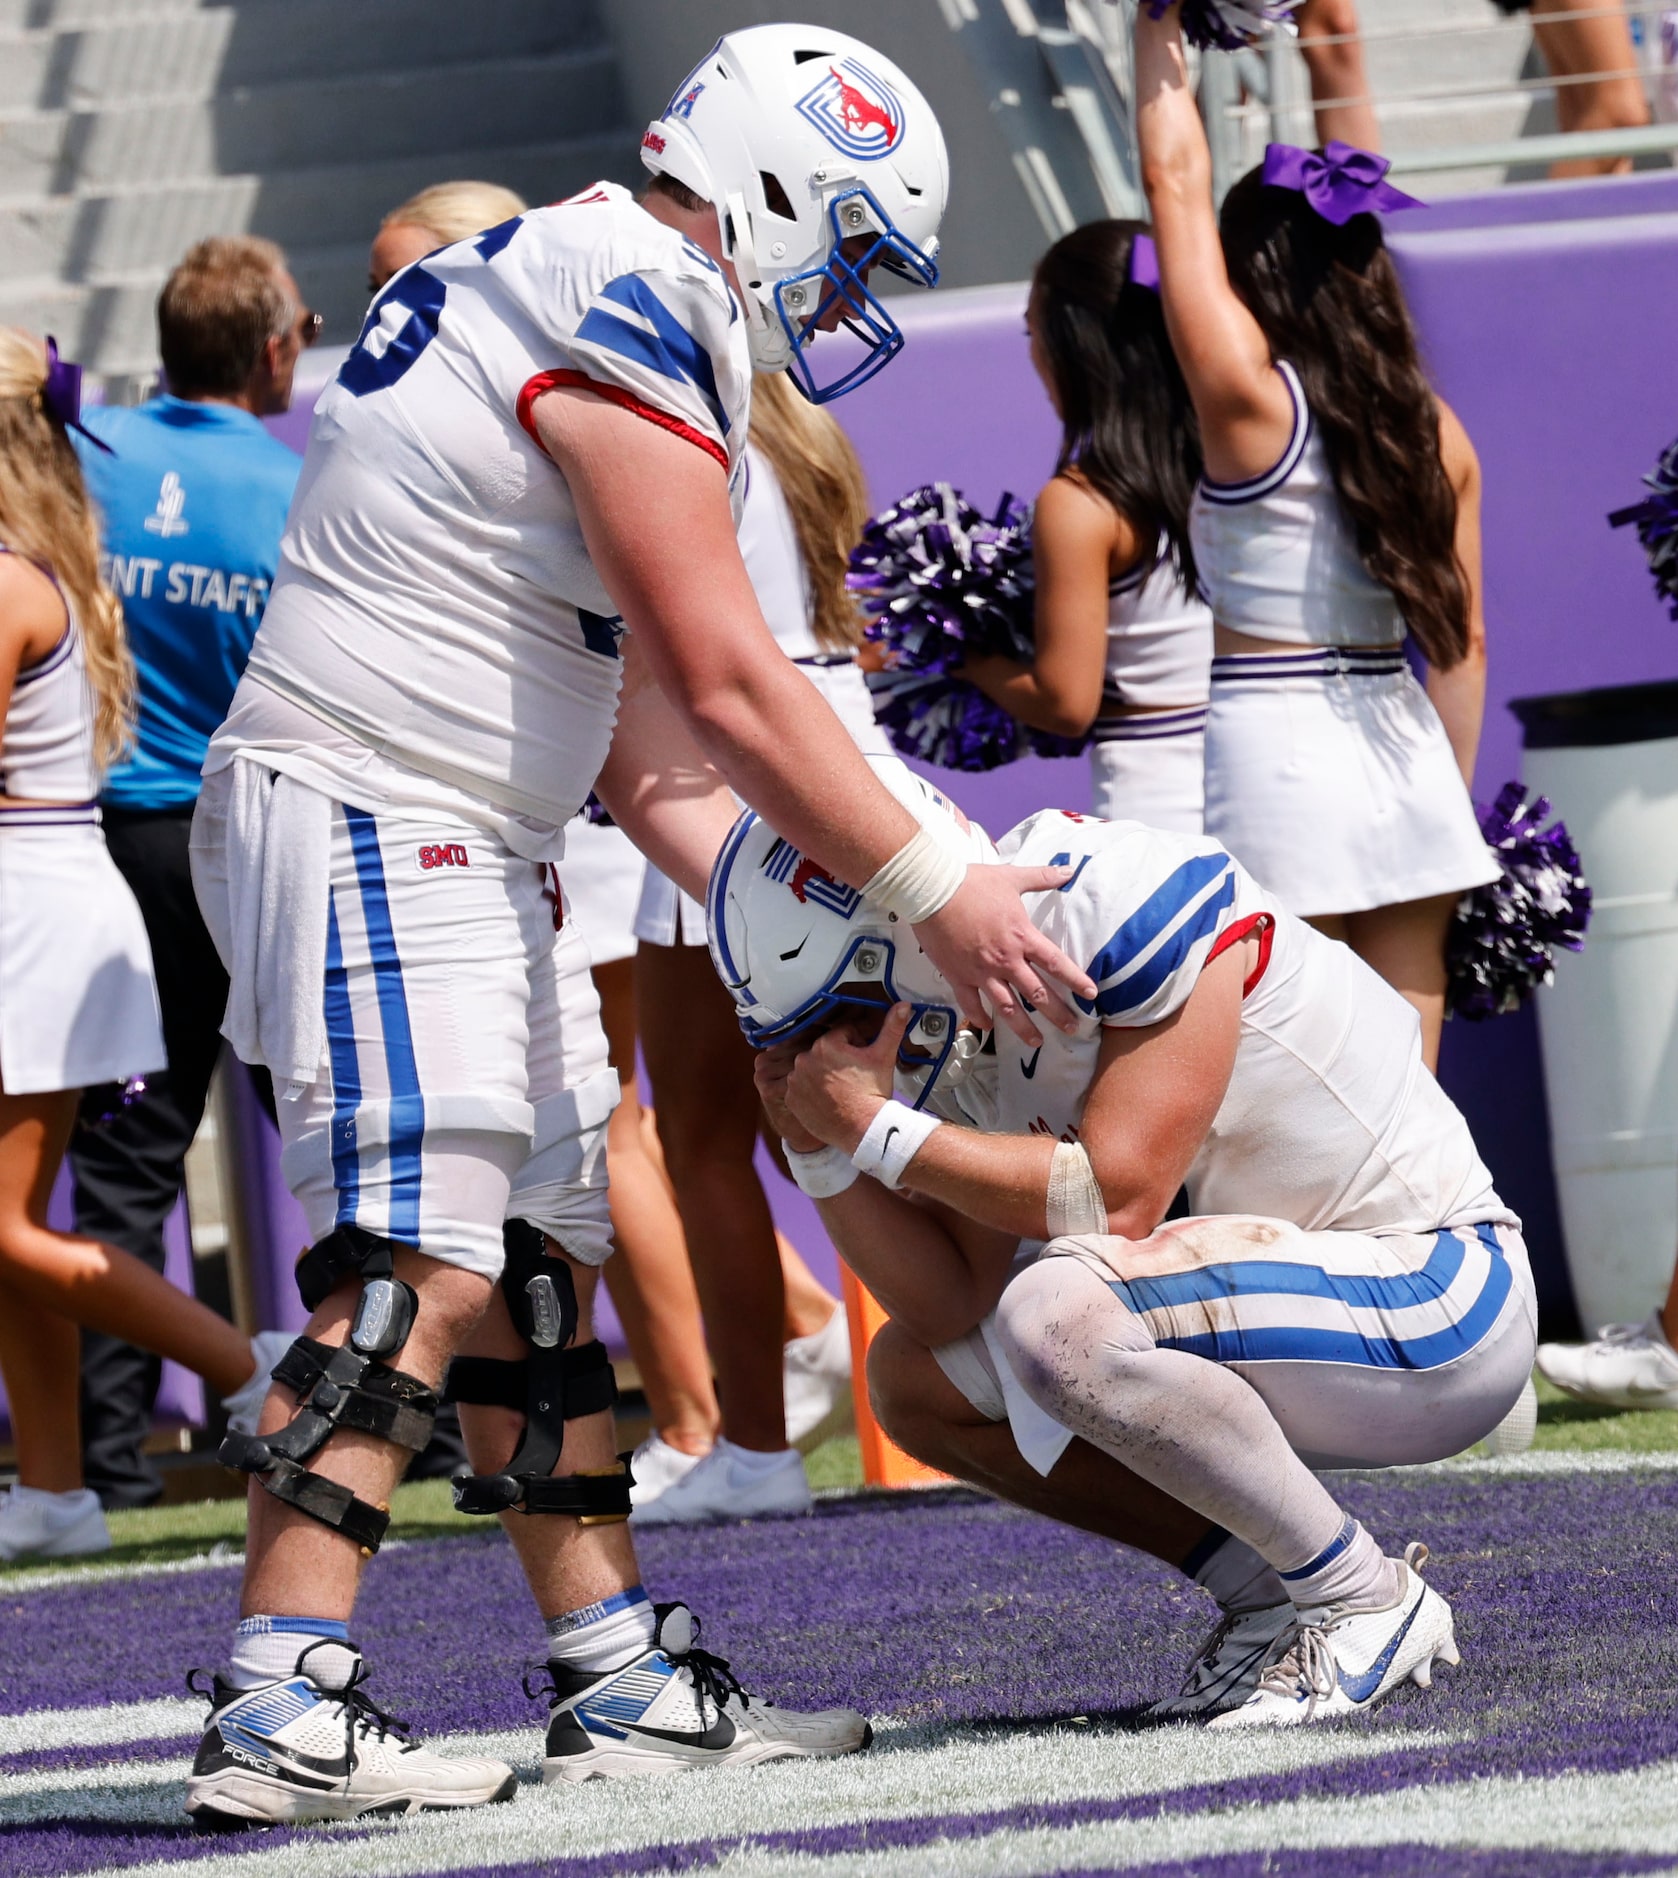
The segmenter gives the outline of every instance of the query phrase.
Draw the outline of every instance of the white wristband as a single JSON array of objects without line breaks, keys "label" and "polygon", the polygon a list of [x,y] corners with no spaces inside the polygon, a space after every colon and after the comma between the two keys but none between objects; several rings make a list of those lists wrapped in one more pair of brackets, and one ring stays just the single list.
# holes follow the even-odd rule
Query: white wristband
[{"label": "white wristband", "polygon": [[913,926],[935,915],[956,894],[965,879],[967,861],[923,827],[860,888],[866,899]]},{"label": "white wristband", "polygon": [[859,1171],[848,1156],[838,1147],[828,1146],[809,1152],[793,1151],[783,1139],[782,1146],[791,1176],[802,1192],[813,1199],[833,1197],[849,1188],[859,1177]]},{"label": "white wristband", "polygon": [[913,1158],[933,1131],[941,1125],[937,1117],[912,1109],[897,1100],[888,1100],[880,1108],[851,1158],[858,1171],[872,1176],[889,1189],[895,1190]]}]

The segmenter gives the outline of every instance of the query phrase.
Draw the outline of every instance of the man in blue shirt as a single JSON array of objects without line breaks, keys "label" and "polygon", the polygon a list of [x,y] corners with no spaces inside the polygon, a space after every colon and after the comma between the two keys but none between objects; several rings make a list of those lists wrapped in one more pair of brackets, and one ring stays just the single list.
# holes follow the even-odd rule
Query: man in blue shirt
[{"label": "man in blue shirt", "polygon": [[[107,777],[101,800],[107,846],[141,904],[155,964],[169,1067],[140,1102],[101,1124],[109,1098],[90,1096],[71,1146],[78,1230],[126,1249],[162,1270],[164,1226],[182,1191],[184,1156],[200,1124],[219,1047],[228,982],[197,908],[190,877],[187,840],[208,741],[226,714],[266,602],[300,458],[269,435],[260,420],[287,410],[299,351],[318,336],[319,316],[306,311],[278,247],[252,238],[217,238],[198,243],[168,278],[157,307],[166,392],[135,408],[90,408],[83,420],[111,452],[83,446],[81,464],[102,519],[105,575],[122,602],[138,678],[138,728],[133,752]],[[150,1504],[163,1485],[141,1450],[159,1377],[158,1360],[106,1337],[84,1334],[82,1414],[87,1481],[108,1505]]]}]

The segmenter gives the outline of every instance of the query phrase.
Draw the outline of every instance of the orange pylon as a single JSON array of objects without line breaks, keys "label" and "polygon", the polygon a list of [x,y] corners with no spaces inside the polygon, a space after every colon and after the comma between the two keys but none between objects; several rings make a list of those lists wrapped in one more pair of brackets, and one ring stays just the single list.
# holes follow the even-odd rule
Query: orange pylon
[{"label": "orange pylon", "polygon": [[869,1345],[888,1315],[848,1267],[841,1263],[841,1276],[851,1342],[855,1418],[865,1484],[899,1489],[941,1483],[950,1478],[909,1456],[886,1437],[872,1414],[866,1383],[866,1358]]}]

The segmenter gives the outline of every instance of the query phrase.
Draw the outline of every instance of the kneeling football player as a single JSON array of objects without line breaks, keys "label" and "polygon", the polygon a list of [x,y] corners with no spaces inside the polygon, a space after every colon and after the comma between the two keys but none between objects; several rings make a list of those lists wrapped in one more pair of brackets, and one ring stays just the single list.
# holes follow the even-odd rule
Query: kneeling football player
[{"label": "kneeling football player", "polygon": [[[1034,1510],[1140,1548],[1192,1575],[1222,1609],[1182,1691],[1154,1713],[1227,1727],[1292,1723],[1360,1711],[1457,1656],[1449,1605],[1419,1577],[1425,1546],[1390,1557],[1312,1471],[1428,1462],[1463,1451],[1503,1419],[1528,1381],[1535,1345],[1535,1298],[1518,1220],[1496,1194],[1462,1117],[1422,1064],[1415,1011],[1352,952],[1282,911],[1214,841],[1046,810],[996,846],[922,785],[917,813],[953,845],[1008,861],[1071,864],[1074,878],[1031,899],[1034,920],[1097,984],[1078,1031],[1027,1049],[1005,1030],[962,1030],[950,990],[898,920],[824,877],[754,814],[738,821],[711,877],[712,955],[761,1054],[758,1080],[796,1172],[842,1254],[892,1316],[870,1354],[869,1387],[885,1429],[912,1455]],[[1193,1217],[1164,1220],[1185,1182]]]}]

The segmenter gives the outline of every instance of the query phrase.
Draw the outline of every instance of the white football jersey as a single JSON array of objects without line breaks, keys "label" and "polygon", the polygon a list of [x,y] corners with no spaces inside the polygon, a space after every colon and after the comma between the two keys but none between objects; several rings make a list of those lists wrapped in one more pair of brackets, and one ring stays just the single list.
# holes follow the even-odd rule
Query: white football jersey
[{"label": "white football jersey", "polygon": [[1032,901],[1033,922],[1096,981],[1097,995],[1072,1037],[1044,1026],[1044,1042],[1030,1049],[1000,1025],[966,1075],[932,1103],[945,1116],[991,1132],[1077,1138],[1105,1027],[1140,1027],[1162,1022],[1186,1002],[1208,960],[1243,936],[1260,935],[1263,960],[1248,982],[1233,1073],[1214,1122],[1186,1177],[1195,1214],[1251,1214],[1286,1220],[1308,1231],[1422,1232],[1481,1221],[1519,1223],[1497,1196],[1464,1120],[1421,1061],[1416,1011],[1353,953],[1284,912],[1214,840],[1046,810],[1020,824],[997,845],[1001,859],[1026,865],[1067,864],[1078,869],[1073,881]]},{"label": "white football jersey", "polygon": [[[581,384],[695,444],[727,472],[737,523],[751,386],[744,323],[720,269],[697,246],[644,211],[621,186],[603,185],[437,251],[397,275],[374,301],[356,346],[317,407],[274,587],[248,666],[249,675],[381,756],[512,814],[561,827],[591,790],[611,740],[621,669],[621,622],[589,558],[567,483],[536,442],[529,409],[545,389]],[[648,531],[658,530],[657,490],[647,490]]]}]

